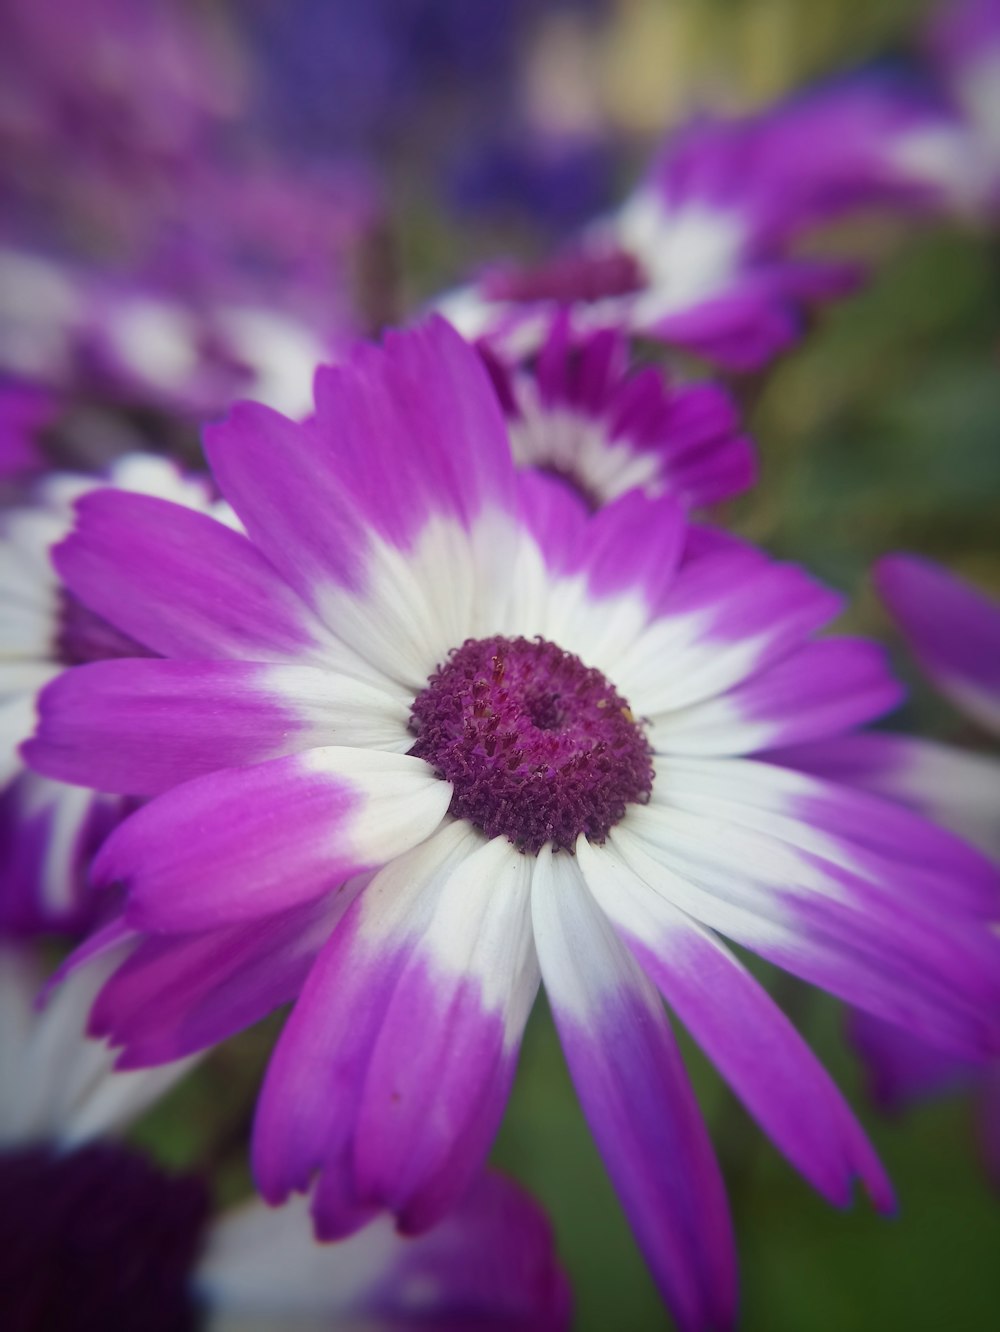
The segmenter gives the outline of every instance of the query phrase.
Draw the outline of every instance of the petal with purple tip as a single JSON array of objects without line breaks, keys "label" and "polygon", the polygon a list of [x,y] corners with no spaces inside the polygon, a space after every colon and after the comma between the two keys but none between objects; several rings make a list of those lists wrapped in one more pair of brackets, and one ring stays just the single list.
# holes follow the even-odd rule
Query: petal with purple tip
[{"label": "petal with purple tip", "polygon": [[402,1229],[416,1233],[437,1222],[463,1193],[491,1145],[507,1099],[524,1025],[536,994],[539,978],[532,940],[529,895],[531,861],[502,838],[476,844],[471,854],[441,882],[427,921],[397,981],[370,1058],[358,1114],[354,1157],[359,1190],[366,1200],[381,1201],[399,1216]]},{"label": "petal with purple tip", "polygon": [[363,682],[310,667],[243,661],[201,661],[142,659],[98,662],[63,673],[41,696],[39,733],[23,750],[33,767],[51,777],[124,794],[151,795],[218,769],[254,764],[316,747],[336,745],[405,752],[413,742],[406,729],[406,700]]},{"label": "petal with purple tip", "polygon": [[644,970],[782,1152],[830,1202],[844,1207],[850,1200],[853,1179],[860,1176],[880,1210],[891,1210],[895,1202],[886,1175],[838,1090],[781,1010],[718,940],[640,881],[611,847],[594,848],[582,840],[578,848],[581,869],[592,892]]},{"label": "petal with purple tip", "polygon": [[592,897],[572,857],[545,849],[538,856],[533,879],[532,904],[536,942],[544,981],[570,1071],[587,1118],[641,1248],[664,1297],[680,1326],[690,1332],[732,1327],[735,1318],[736,1282],[732,1235],[723,1184],[702,1119],[659,1000]]},{"label": "petal with purple tip", "polygon": [[77,529],[54,551],[54,561],[68,588],[83,604],[140,643],[163,655],[214,659],[231,657],[267,661],[294,661],[314,658],[320,645],[327,646],[329,638],[301,602],[246,537],[206,515],[151,496],[106,490],[89,494],[78,502]]},{"label": "petal with purple tip", "polygon": [[956,706],[994,734],[1000,735],[1000,606],[978,590],[931,561],[907,555],[893,555],[882,560],[875,569],[875,585],[925,671]]},{"label": "petal with purple tip", "polygon": [[651,743],[659,752],[695,754],[738,754],[840,733],[883,714],[899,702],[903,690],[889,673],[882,650],[865,640],[834,638],[808,643],[725,692],[704,701],[661,714],[651,730]]},{"label": "petal with purple tip", "polygon": [[128,922],[157,932],[212,929],[276,913],[319,896],[359,871],[390,860],[430,834],[444,816],[452,792],[419,759],[373,751],[324,747],[245,768],[224,769],[173,788],[138,811],[114,832],[100,851],[93,870],[98,883],[123,882],[128,890]]}]

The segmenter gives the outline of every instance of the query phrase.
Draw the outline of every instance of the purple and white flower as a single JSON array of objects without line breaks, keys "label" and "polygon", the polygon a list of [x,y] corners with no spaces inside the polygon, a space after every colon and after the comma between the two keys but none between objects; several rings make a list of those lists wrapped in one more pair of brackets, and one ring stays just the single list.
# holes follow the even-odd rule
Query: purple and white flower
[{"label": "purple and white flower", "polygon": [[340,1245],[316,1243],[302,1199],[275,1210],[254,1199],[212,1219],[208,1187],[198,1176],[169,1174],[115,1136],[188,1072],[192,1060],[132,1072],[113,1071],[113,1052],[84,1036],[86,1014],[109,963],[79,969],[38,1012],[36,1000],[44,978],[31,951],[0,944],[0,1234],[4,1279],[0,1284],[0,1322],[6,1328],[148,1328],[165,1332],[205,1325],[213,1332],[261,1327],[363,1326],[386,1331],[413,1326],[516,1329],[520,1332],[562,1332],[569,1324],[570,1297],[544,1214],[525,1192],[495,1173],[483,1174],[446,1222],[417,1239],[402,1238],[383,1217]]},{"label": "purple and white flower", "polygon": [[107,486],[157,495],[226,517],[225,506],[212,504],[207,481],[183,476],[173,464],[152,455],[131,454],[114,463],[105,479],[67,473],[51,473],[36,489],[33,503],[12,508],[0,515],[0,845],[0,930],[22,932],[86,927],[94,904],[86,890],[86,876],[93,853],[130,805],[120,795],[89,791],[48,779],[24,768],[18,746],[33,733],[37,692],[70,664],[116,656],[132,656],[146,650],[88,611],[63,588],[50,559],[52,548],[73,528],[73,501],[86,492]]},{"label": "purple and white flower", "polygon": [[785,1017],[719,938],[722,933],[815,984],[969,1056],[997,1046],[998,942],[984,925],[995,901],[996,873],[978,853],[899,806],[753,757],[778,745],[841,734],[892,706],[899,694],[876,648],[857,640],[813,637],[839,610],[840,599],[795,567],[688,527],[680,503],[634,491],[591,516],[563,485],[514,467],[498,400],[477,352],[439,320],[317,372],[315,417],[304,425],[250,403],[205,433],[210,466],[247,534],[149,496],[100,491],[79,501],[79,526],[55,557],[72,595],[163,659],[101,661],[69,671],[47,688],[28,760],[47,776],[152,799],[109,837],[94,866],[98,884],[122,883],[127,904],[103,942],[133,946],[94,1004],[91,1031],[122,1047],[121,1067],[158,1064],[222,1040],[284,1002],[296,1001],[267,1071],[253,1137],[255,1179],[269,1202],[309,1189],[319,1235],[345,1237],[388,1208],[414,1234],[440,1221],[475,1179],[504,1110],[525,1022],[543,979],[582,1105],[660,1289],[685,1328],[728,1327],[735,1313],[735,1267],[723,1185],[658,989],[791,1162],[832,1202],[845,1206],[859,1177],[881,1209],[893,1205],[886,1176],[838,1091]]},{"label": "purple and white flower", "polygon": [[117,273],[14,246],[0,248],[0,369],[69,393],[89,393],[199,418],[222,411],[235,393],[248,391],[291,415],[305,413],[311,401],[308,367],[335,354],[349,328],[338,312],[330,286],[328,317],[312,317],[246,282],[236,286],[220,272],[214,281],[178,281],[167,274]]},{"label": "purple and white flower", "polygon": [[755,480],[756,458],[752,442],[741,431],[737,407],[727,391],[712,383],[672,384],[663,372],[651,366],[638,371],[630,369],[628,339],[613,329],[574,340],[564,319],[559,319],[531,368],[509,370],[486,349],[482,349],[505,411],[515,464],[560,476],[595,509],[637,487],[650,496],[673,495],[690,508],[709,506],[746,490]]},{"label": "purple and white flower", "polygon": [[536,351],[555,319],[566,310],[578,335],[610,327],[686,348],[734,370],[756,369],[800,337],[809,305],[845,294],[862,276],[856,264],[804,256],[797,247],[802,238],[850,212],[875,206],[909,211],[944,211],[969,202],[981,184],[978,154],[959,117],[926,89],[873,73],[837,82],[743,120],[702,119],[691,123],[672,136],[617,214],[592,225],[572,247],[535,267],[498,266],[437,302],[440,310],[468,337],[487,341],[497,353],[515,361]]}]

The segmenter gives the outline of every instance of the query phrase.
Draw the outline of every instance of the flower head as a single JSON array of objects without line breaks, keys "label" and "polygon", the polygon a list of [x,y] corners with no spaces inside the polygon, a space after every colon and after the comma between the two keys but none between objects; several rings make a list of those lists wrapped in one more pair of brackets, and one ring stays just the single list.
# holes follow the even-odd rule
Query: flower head
[{"label": "flower head", "polygon": [[752,483],[756,466],[752,443],[740,431],[736,405],[723,389],[711,383],[672,384],[655,368],[629,369],[627,338],[613,329],[574,339],[564,318],[557,320],[532,366],[510,371],[484,345],[483,352],[504,406],[515,463],[559,476],[594,509],[637,487],[651,496],[673,495],[690,508],[710,505],[740,492]]},{"label": "flower head", "polygon": [[593,515],[550,478],[515,471],[496,395],[476,352],[439,320],[317,373],[315,418],[303,425],[247,403],[205,434],[213,474],[247,534],[146,496],[98,493],[79,502],[79,526],[56,556],[68,588],[91,609],[164,658],[98,662],[67,673],[47,689],[30,760],[48,775],[154,798],[105,842],[94,872],[128,894],[117,936],[132,948],[95,1003],[91,1029],[123,1047],[122,1065],[153,1063],[220,1040],[283,1002],[296,1000],[267,1072],[253,1137],[256,1181],[271,1202],[311,1187],[318,1233],[347,1236],[387,1207],[409,1233],[438,1222],[474,1180],[503,1111],[525,1022],[542,978],[583,1106],[647,1258],[678,1319],[692,1329],[729,1324],[736,1297],[723,1185],[656,988],[704,1046],[778,1145],[827,1198],[843,1205],[859,1176],[881,1207],[892,1201],[882,1169],[835,1088],[778,1009],[719,939],[717,930],[814,982],[963,1051],[995,1043],[998,944],[984,927],[996,876],[971,849],[898,807],[751,757],[767,747],[841,733],[892,705],[899,691],[869,644],[811,636],[838,611],[838,599],[805,575],[734,540],[690,530],[678,502],[632,492]]},{"label": "flower head", "polygon": [[828,224],[861,209],[881,208],[904,212],[949,211],[974,203],[981,193],[981,159],[960,117],[919,80],[868,70],[862,75],[836,81],[745,119],[695,119],[670,137],[616,213],[593,224],[564,251],[534,266],[499,265],[439,301],[439,309],[467,336],[483,340],[512,361],[537,351],[557,318],[568,317],[578,335],[611,328],[689,350],[734,370],[756,369],[801,337],[809,307],[853,290],[863,273],[855,263],[803,254],[800,242]]}]

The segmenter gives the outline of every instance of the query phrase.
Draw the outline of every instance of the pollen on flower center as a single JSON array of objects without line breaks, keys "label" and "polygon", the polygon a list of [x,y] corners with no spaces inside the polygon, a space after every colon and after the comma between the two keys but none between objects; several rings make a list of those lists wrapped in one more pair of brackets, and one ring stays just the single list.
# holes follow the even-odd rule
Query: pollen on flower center
[{"label": "pollen on flower center", "polygon": [[599,844],[623,817],[629,804],[647,802],[654,778],[652,752],[640,723],[603,674],[547,640],[498,637],[464,642],[437,670],[413,704],[409,727],[417,739],[410,752],[428,762],[455,789],[449,812],[474,824],[489,837],[505,836],[522,852],[536,854],[545,843],[571,852],[580,834]]}]

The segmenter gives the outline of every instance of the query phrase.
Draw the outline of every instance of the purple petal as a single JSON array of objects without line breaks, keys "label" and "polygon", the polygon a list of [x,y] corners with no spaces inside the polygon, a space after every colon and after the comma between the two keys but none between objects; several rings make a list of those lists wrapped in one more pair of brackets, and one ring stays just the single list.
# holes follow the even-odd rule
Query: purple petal
[{"label": "purple petal", "polygon": [[85,605],[131,637],[163,655],[214,659],[231,657],[263,661],[298,660],[313,653],[323,634],[306,609],[244,536],[205,515],[155,497],[107,490],[87,495],[78,502],[78,527],[54,552],[54,561],[66,585]]},{"label": "purple petal", "polygon": [[0,795],[0,933],[31,934],[57,931],[80,935],[94,919],[98,896],[87,889],[86,877],[92,857],[109,832],[128,811],[125,802],[116,797],[73,788],[26,771],[6,787]]},{"label": "purple petal", "polygon": [[448,517],[469,528],[484,509],[496,506],[513,509],[514,471],[499,405],[478,353],[439,318],[410,332],[388,335],[384,349],[361,345],[346,364],[319,370],[316,381],[316,417],[304,427],[255,404],[239,404],[227,420],[206,430],[206,450],[219,485],[254,540],[306,599],[315,605],[318,589],[331,583],[358,592],[366,586],[372,540],[410,550],[432,517]]},{"label": "purple petal", "polygon": [[323,1323],[400,1327],[412,1324],[461,1332],[490,1328],[535,1332],[567,1332],[570,1315],[570,1290],[555,1255],[552,1231],[543,1211],[526,1192],[494,1172],[485,1173],[442,1223],[418,1238],[401,1237],[384,1217],[337,1245],[315,1243],[305,1200],[294,1199],[280,1209],[267,1208],[258,1199],[224,1215],[213,1228],[196,1277],[197,1287],[210,1306],[235,1319],[271,1311],[280,1319],[312,1318]]},{"label": "purple petal", "polygon": [[899,702],[903,689],[890,675],[882,649],[864,640],[839,638],[807,643],[724,693],[680,711],[663,715],[651,732],[651,741],[658,750],[694,754],[736,754],[838,734],[881,715]]},{"label": "purple petal", "polygon": [[219,769],[254,764],[307,749],[334,744],[404,751],[409,748],[406,704],[363,683],[312,668],[239,661],[197,662],[165,660],[129,660],[93,663],[64,673],[41,695],[39,734],[24,747],[25,758],[39,771],[63,781],[85,784],[100,790],[147,796]]},{"label": "purple petal", "polygon": [[344,920],[317,958],[272,1057],[259,1101],[253,1141],[254,1174],[261,1194],[271,1203],[282,1202],[291,1192],[307,1190],[320,1170],[324,1195],[317,1225],[325,1238],[349,1234],[369,1219],[374,1209],[362,1201],[355,1188],[350,1148],[368,1064],[397,980],[419,937],[425,900],[433,900],[434,886],[465,858],[474,843],[474,833],[463,824],[450,822],[412,851],[387,864],[347,912]]},{"label": "purple petal", "polygon": [[867,1013],[856,1011],[849,1014],[849,1036],[865,1067],[868,1088],[871,1098],[885,1110],[892,1112],[901,1110],[914,1101],[973,1084],[983,1067],[981,1063],[962,1060],[947,1052],[921,1041],[897,1025],[885,1022]]},{"label": "purple petal", "polygon": [[445,814],[451,787],[435,778],[419,759],[370,751],[326,747],[244,768],[225,769],[175,787],[138,811],[115,831],[103,846],[93,868],[98,883],[124,882],[129,892],[127,920],[141,928],[167,932],[217,928],[285,910],[316,897],[361,870],[392,858],[430,834]]},{"label": "purple petal", "polygon": [[519,465],[554,472],[574,487],[596,508],[637,487],[650,496],[670,494],[689,507],[714,502],[746,486],[754,473],[753,449],[748,440],[737,438],[738,414],[732,400],[714,384],[674,388],[658,368],[631,369],[627,341],[620,330],[604,330],[576,337],[570,335],[568,314],[564,313],[554,324],[532,371],[505,380],[501,369],[493,373],[511,422],[512,447]]},{"label": "purple petal", "polygon": [[121,1069],[161,1064],[217,1044],[296,997],[315,958],[352,898],[350,891],[342,891],[257,922],[188,936],[146,937],[104,985],[91,1012],[90,1033],[124,1049],[116,1064]]},{"label": "purple petal", "polygon": [[[669,783],[655,790],[649,807],[635,807],[611,837],[637,875],[681,909],[792,971],[852,1002],[973,1058],[997,1047],[1000,988],[1000,941],[990,935],[986,922],[995,912],[995,885],[968,890],[971,903],[957,910],[953,881],[966,863],[977,864],[974,852],[906,811],[886,806],[886,824],[898,813],[910,830],[894,857],[807,819],[796,807],[798,775],[768,776],[759,766],[735,760],[674,760],[671,765]],[[949,846],[955,849],[949,866],[944,856]],[[976,866],[995,876],[987,861]],[[924,849],[929,863],[919,863]]]},{"label": "purple petal", "polygon": [[318,431],[335,437],[358,507],[388,541],[407,546],[431,514],[446,513],[470,527],[484,507],[513,508],[514,476],[506,430],[493,389],[479,355],[445,320],[434,316],[412,330],[387,333],[382,350],[362,345],[351,362],[318,370],[316,381],[316,423]]},{"label": "purple petal", "polygon": [[699,508],[718,504],[752,488],[758,480],[758,460],[755,446],[749,437],[739,435],[728,438],[715,440],[696,451],[689,451],[672,463],[671,472],[674,486],[687,493],[693,506]]},{"label": "purple petal", "polygon": [[528,469],[518,474],[518,492],[521,523],[539,549],[546,568],[553,575],[569,575],[575,570],[583,532],[587,529],[589,515],[586,506],[574,489],[555,477]]},{"label": "purple petal", "polygon": [[931,820],[957,833],[1000,863],[1000,759],[928,740],[881,732],[847,736],[796,746],[762,755],[769,761],[905,803]]},{"label": "purple petal", "polygon": [[[686,560],[653,609],[658,617],[623,653],[614,668],[616,683],[637,713],[658,722],[660,715],[701,702],[737,685],[800,646],[840,610],[840,598],[794,566],[773,563],[755,551],[739,545]],[[669,653],[670,671],[662,669]]]},{"label": "purple petal", "polygon": [[[530,862],[501,837],[482,844],[443,881],[427,923],[397,981],[372,1052],[358,1113],[354,1155],[357,1186],[364,1199],[383,1203],[399,1216],[401,1228],[415,1234],[436,1223],[466,1190],[488,1151],[506,1104],[524,1026],[539,984],[532,940],[529,897]],[[322,1185],[316,1204],[322,1209]]]},{"label": "purple petal", "polygon": [[580,866],[590,888],[640,965],[780,1150],[830,1202],[843,1207],[850,1202],[854,1177],[861,1178],[880,1210],[892,1210],[894,1200],[888,1178],[838,1090],[781,1010],[720,942],[634,876],[613,848],[579,847]]},{"label": "purple petal", "polygon": [[592,898],[571,856],[552,856],[546,847],[537,858],[532,893],[535,934],[543,977],[570,1071],[586,1116],[640,1246],[678,1325],[693,1332],[731,1327],[735,1319],[736,1285],[733,1243],[723,1185],[708,1137],[660,1002]]},{"label": "purple petal", "polygon": [[[524,1024],[539,981],[531,943],[527,863],[502,839],[487,843],[462,824],[454,824],[402,862],[396,862],[373,879],[318,962],[274,1058],[261,1104],[255,1153],[259,1183],[272,1200],[308,1182],[308,1169],[322,1168],[313,1203],[318,1229],[326,1238],[350,1232],[371,1211],[389,1207],[406,1231],[420,1232],[435,1224],[466,1191],[481,1166],[503,1112]],[[303,1069],[304,1042],[323,1053],[323,1070]],[[320,1087],[334,1076],[340,1089],[335,1105],[324,1105]],[[326,986],[337,985],[337,1014],[322,1013]],[[301,1086],[294,1103],[288,1101],[290,1083]]]},{"label": "purple petal", "polygon": [[876,587],[924,670],[955,705],[993,733],[1000,736],[1000,604],[931,561],[907,555],[894,555],[881,560],[875,571]]},{"label": "purple petal", "polygon": [[585,577],[590,597],[601,600],[633,590],[641,594],[652,609],[661,604],[674,580],[686,539],[686,522],[683,507],[673,498],[650,499],[635,490],[599,510],[580,533],[574,569]]}]

